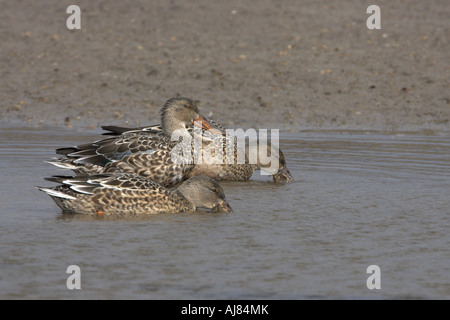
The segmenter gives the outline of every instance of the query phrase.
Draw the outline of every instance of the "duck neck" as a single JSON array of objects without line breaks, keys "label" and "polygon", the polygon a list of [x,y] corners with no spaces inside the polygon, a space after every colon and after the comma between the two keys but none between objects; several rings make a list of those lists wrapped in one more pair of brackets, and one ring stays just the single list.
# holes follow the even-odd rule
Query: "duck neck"
[{"label": "duck neck", "polygon": [[182,121],[180,121],[175,118],[169,113],[170,114],[165,114],[162,120],[161,126],[163,131],[167,136],[171,136],[175,131],[185,133],[187,133],[186,124]]},{"label": "duck neck", "polygon": [[267,172],[272,172],[277,164],[278,160],[278,155],[277,157],[278,150],[272,146],[269,141],[262,147],[259,142],[255,143],[251,143],[246,145],[246,161],[256,170],[263,170]]},{"label": "duck neck", "polygon": [[[181,184],[173,193],[174,197],[176,197],[181,207],[185,208],[185,211],[195,211],[196,209],[196,205],[195,205],[185,196],[184,191],[187,191],[183,189]],[[181,191],[180,189],[181,187]]]},{"label": "duck neck", "polygon": [[246,143],[245,146],[246,158],[246,162],[250,165],[256,170],[262,169],[261,168],[261,166],[259,154],[259,143]]}]

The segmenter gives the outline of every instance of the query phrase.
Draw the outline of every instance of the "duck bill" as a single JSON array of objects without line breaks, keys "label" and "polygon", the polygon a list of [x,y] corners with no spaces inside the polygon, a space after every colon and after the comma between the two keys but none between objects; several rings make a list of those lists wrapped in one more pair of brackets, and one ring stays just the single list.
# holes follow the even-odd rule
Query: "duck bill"
[{"label": "duck bill", "polygon": [[228,213],[232,213],[233,211],[229,204],[224,200],[215,207],[213,211],[216,212],[220,211]]},{"label": "duck bill", "polygon": [[215,134],[221,134],[223,135],[224,133],[211,125],[209,121],[203,116],[202,115],[198,115],[198,117],[193,120],[192,123],[193,125],[203,129],[204,130],[211,130],[209,131]]},{"label": "duck bill", "polygon": [[288,167],[283,167],[285,168],[280,169],[273,177],[274,182],[281,183],[292,182],[294,181],[293,177],[287,168]]}]

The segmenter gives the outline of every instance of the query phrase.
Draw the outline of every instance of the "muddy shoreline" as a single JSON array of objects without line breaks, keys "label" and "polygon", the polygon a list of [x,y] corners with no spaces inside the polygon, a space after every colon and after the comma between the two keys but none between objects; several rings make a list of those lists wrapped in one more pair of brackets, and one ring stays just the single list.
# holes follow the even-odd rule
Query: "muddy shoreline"
[{"label": "muddy shoreline", "polygon": [[347,130],[414,131],[432,133],[449,132],[450,108],[450,47],[449,28],[450,5],[448,1],[377,1],[381,10],[381,30],[368,30],[366,26],[368,4],[351,1],[332,3],[325,1],[241,1],[213,2],[205,0],[192,2],[178,1],[133,1],[129,4],[107,1],[76,1],[81,10],[81,30],[68,30],[66,25],[68,1],[3,1],[0,16],[1,55],[0,60],[0,88],[2,95],[0,110],[0,123],[41,127],[96,128],[105,124],[138,126],[159,122],[159,109],[168,98],[177,95],[187,96],[200,101],[201,111],[207,116],[230,127],[277,128],[289,131],[312,130]]}]

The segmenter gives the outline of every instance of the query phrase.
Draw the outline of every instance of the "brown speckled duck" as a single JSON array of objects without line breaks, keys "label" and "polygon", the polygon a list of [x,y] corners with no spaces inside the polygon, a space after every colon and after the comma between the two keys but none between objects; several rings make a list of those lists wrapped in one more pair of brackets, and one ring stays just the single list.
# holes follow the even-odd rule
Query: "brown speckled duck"
[{"label": "brown speckled duck", "polygon": [[52,188],[36,187],[40,190],[48,194],[65,213],[76,213],[92,215],[136,215],[185,212],[194,212],[199,208],[210,209],[214,212],[221,211],[231,213],[232,209],[227,202],[223,190],[219,184],[211,178],[203,176],[193,177],[185,181],[176,190],[169,190],[145,177],[127,173],[68,177],[57,176],[46,179],[61,184]]},{"label": "brown speckled duck", "polygon": [[[264,171],[264,175],[272,176],[273,180],[278,183],[292,182],[293,178],[287,167],[284,155],[280,149],[272,144],[268,140],[266,145],[257,140],[253,144],[248,141],[243,143],[243,159],[239,160],[239,153],[240,145],[236,136],[227,134],[226,136],[218,136],[202,150],[203,163],[198,164],[188,173],[187,177],[199,175],[206,175],[218,181],[224,180],[241,181],[249,180],[256,170]],[[222,149],[223,163],[214,163],[214,159],[216,151]],[[227,148],[233,148],[230,153],[234,156],[231,160],[227,158]],[[267,155],[264,161],[260,158],[260,153]]]},{"label": "brown speckled duck", "polygon": [[[213,128],[206,118],[200,114],[196,104],[190,98],[176,97],[167,101],[161,109],[161,126],[148,127],[144,129],[134,130],[128,130],[120,135],[73,147],[57,149],[57,153],[65,156],[49,162],[59,167],[70,169],[79,174],[86,175],[121,172],[132,173],[147,177],[164,186],[168,187],[173,186],[182,181],[190,171],[194,168],[195,164],[192,158],[172,159],[172,150],[178,145],[179,141],[171,141],[171,135],[176,132],[182,137],[193,134],[191,128],[196,126],[208,131],[212,134],[222,134],[219,130]],[[194,143],[195,139],[191,139]]]}]

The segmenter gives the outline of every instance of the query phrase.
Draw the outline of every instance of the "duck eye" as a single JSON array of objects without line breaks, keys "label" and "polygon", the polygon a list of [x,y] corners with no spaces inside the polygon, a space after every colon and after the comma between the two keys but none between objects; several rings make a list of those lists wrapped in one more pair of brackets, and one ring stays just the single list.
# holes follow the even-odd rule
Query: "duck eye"
[{"label": "duck eye", "polygon": [[216,188],[212,188],[211,191],[215,193],[217,193],[217,189]]}]

